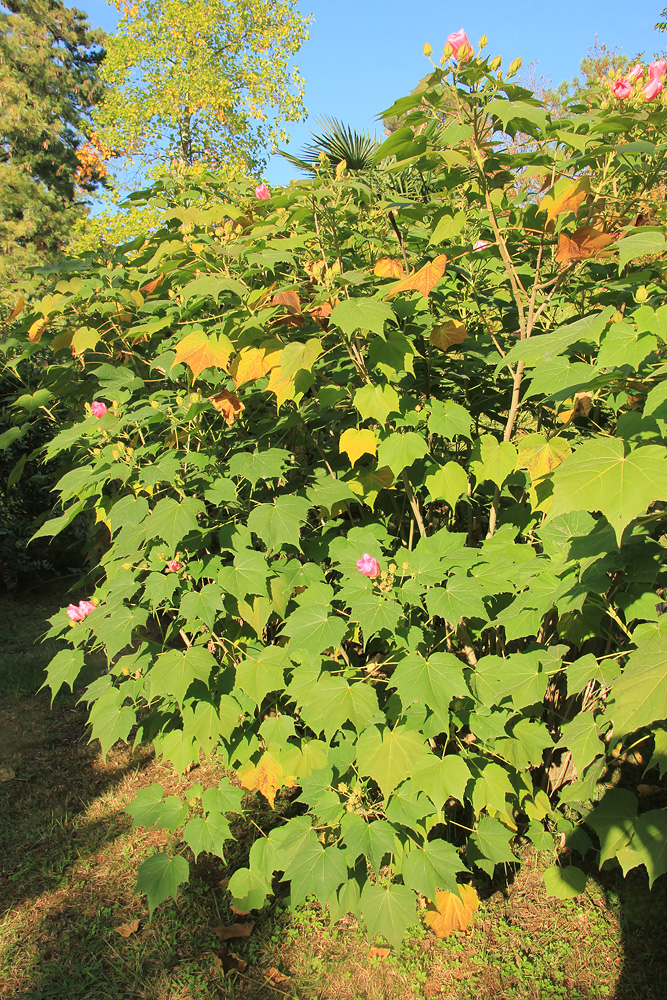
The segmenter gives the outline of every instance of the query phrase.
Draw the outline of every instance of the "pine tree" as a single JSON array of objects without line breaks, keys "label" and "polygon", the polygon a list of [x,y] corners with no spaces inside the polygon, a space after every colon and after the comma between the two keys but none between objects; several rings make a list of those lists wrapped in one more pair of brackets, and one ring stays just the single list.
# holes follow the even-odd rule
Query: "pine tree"
[{"label": "pine tree", "polygon": [[20,277],[26,268],[48,262],[65,243],[75,219],[86,212],[85,194],[94,191],[105,175],[104,165],[87,139],[91,132],[90,110],[102,98],[103,86],[99,79],[99,67],[104,57],[103,32],[90,28],[85,12],[65,7],[61,0],[2,0],[9,13],[0,13],[0,286],[5,290],[10,282]]}]

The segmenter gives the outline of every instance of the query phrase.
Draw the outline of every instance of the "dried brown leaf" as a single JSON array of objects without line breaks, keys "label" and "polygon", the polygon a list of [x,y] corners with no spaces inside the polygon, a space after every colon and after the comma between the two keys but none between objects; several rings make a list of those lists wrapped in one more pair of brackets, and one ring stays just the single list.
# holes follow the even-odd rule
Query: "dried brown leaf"
[{"label": "dried brown leaf", "polygon": [[127,923],[122,924],[114,928],[114,932],[127,939],[138,931],[140,924],[140,919],[135,919]]},{"label": "dried brown leaf", "polygon": [[249,937],[254,927],[254,921],[250,921],[245,923],[235,923],[231,925],[219,925],[213,929],[216,935],[221,942],[231,939]]}]

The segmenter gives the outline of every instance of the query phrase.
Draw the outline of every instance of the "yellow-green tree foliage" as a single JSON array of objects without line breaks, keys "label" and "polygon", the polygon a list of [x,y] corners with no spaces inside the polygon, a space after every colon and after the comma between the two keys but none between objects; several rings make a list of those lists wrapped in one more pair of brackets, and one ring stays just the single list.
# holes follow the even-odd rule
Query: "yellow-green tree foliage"
[{"label": "yellow-green tree foliage", "polygon": [[107,145],[146,164],[176,158],[190,164],[201,162],[212,168],[230,162],[258,167],[264,150],[285,139],[284,123],[303,118],[303,80],[289,62],[307,37],[309,19],[298,14],[294,0],[140,0],[136,3],[121,2],[122,15],[115,35],[109,37],[103,76],[110,93],[96,113],[96,126]]}]

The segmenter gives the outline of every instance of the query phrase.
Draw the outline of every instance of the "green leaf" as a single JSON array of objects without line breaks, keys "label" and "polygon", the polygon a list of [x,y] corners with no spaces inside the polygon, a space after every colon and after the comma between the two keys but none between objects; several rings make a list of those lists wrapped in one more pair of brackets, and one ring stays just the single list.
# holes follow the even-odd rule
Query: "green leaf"
[{"label": "green leaf", "polygon": [[[547,112],[540,102],[534,104],[524,101],[513,101],[497,99],[486,105],[486,112],[496,117],[502,122],[504,130],[507,131],[511,123],[515,127],[508,133],[514,135],[518,129],[532,135],[536,135],[547,128]],[[526,128],[526,124],[534,126],[538,130]]]},{"label": "green leaf", "polygon": [[603,310],[586,316],[555,330],[546,332],[521,341],[513,346],[496,367],[496,372],[517,361],[524,361],[529,366],[551,361],[570,347],[580,341],[597,344],[614,311],[613,307],[607,307]]},{"label": "green leaf", "polygon": [[657,878],[667,872],[667,813],[659,809],[655,809],[639,815],[635,822],[630,843],[627,847],[617,851],[618,860],[622,864],[625,874],[629,868],[644,864],[648,874],[650,890]]},{"label": "green leaf", "polygon": [[242,282],[226,276],[217,274],[204,275],[189,282],[180,291],[182,305],[184,309],[192,298],[200,298],[211,297],[218,301],[222,292],[230,291],[242,299],[248,292],[248,288]]},{"label": "green leaf", "polygon": [[189,878],[189,864],[182,856],[172,856],[162,853],[158,853],[149,858],[140,865],[137,876],[137,890],[148,895],[149,917],[159,904],[170,897],[176,899],[179,886]]},{"label": "green leaf", "polygon": [[351,861],[356,861],[361,854],[369,861],[376,875],[378,875],[384,858],[387,854],[391,854],[395,851],[394,828],[385,820],[376,820],[369,822],[354,813],[346,813],[341,820],[341,835],[348,849]]},{"label": "green leaf", "polygon": [[654,639],[646,641],[630,654],[622,675],[613,685],[611,704],[607,713],[613,720],[613,737],[614,741],[624,738],[638,729],[667,718],[667,637],[658,636]]},{"label": "green leaf", "polygon": [[348,877],[348,872],[345,852],[334,846],[326,848],[320,843],[315,832],[311,830],[311,835],[301,846],[285,870],[285,878],[291,879],[290,894],[291,906],[296,906],[313,893],[322,904],[326,901]]},{"label": "green leaf", "polygon": [[379,467],[389,466],[395,477],[399,476],[403,469],[412,465],[415,461],[424,457],[428,452],[428,447],[422,436],[414,432],[409,431],[404,434],[399,432],[392,433],[379,444],[377,459]]},{"label": "green leaf", "polygon": [[602,341],[596,360],[596,371],[601,369],[628,366],[634,370],[638,369],[645,358],[656,350],[658,341],[652,333],[638,331],[636,326],[626,323],[615,323],[609,329]]},{"label": "green leaf", "polygon": [[217,584],[210,583],[205,585],[198,591],[191,591],[184,594],[181,601],[179,610],[181,615],[186,621],[189,629],[194,632],[196,628],[195,622],[200,620],[213,633],[218,610],[223,610],[223,592]]},{"label": "green leaf", "polygon": [[667,499],[667,455],[663,447],[656,445],[642,446],[627,454],[624,442],[620,439],[600,438],[585,441],[553,473],[554,492],[552,506],[546,520],[551,521],[559,515],[580,510],[601,511],[614,529],[619,546],[625,527],[636,517],[645,512],[648,506],[657,499]]},{"label": "green leaf", "polygon": [[506,478],[515,470],[517,462],[517,450],[510,441],[499,441],[492,435],[483,435],[474,442],[470,464],[470,470],[477,480],[478,484],[490,479],[496,485],[501,488]]},{"label": "green leaf", "polygon": [[516,863],[517,860],[510,848],[510,841],[513,835],[498,819],[486,816],[480,820],[476,831],[471,835],[466,857],[492,877],[495,866],[502,863]]},{"label": "green leaf", "polygon": [[242,602],[249,595],[267,597],[267,580],[269,576],[269,570],[264,554],[251,549],[243,549],[234,555],[233,566],[225,566],[218,573],[218,582],[223,589]]},{"label": "green leaf", "polygon": [[310,507],[309,501],[304,498],[296,496],[280,496],[272,504],[268,503],[260,504],[253,509],[248,518],[247,525],[266,546],[267,550],[280,550],[285,543],[300,549],[300,525],[306,521]]},{"label": "green leaf", "polygon": [[430,434],[437,434],[449,440],[453,440],[457,435],[470,439],[472,420],[471,414],[461,405],[452,401],[431,400],[431,411],[428,421],[428,429]]},{"label": "green leaf", "polygon": [[396,600],[373,590],[371,591],[362,591],[349,598],[350,616],[350,621],[358,623],[362,629],[364,641],[367,643],[372,636],[383,629],[393,633],[399,620],[403,614],[402,605]]},{"label": "green leaf", "polygon": [[285,648],[275,646],[270,646],[258,651],[252,649],[248,650],[246,656],[239,664],[236,671],[235,689],[242,691],[250,697],[259,707],[268,693],[284,689],[284,670],[291,665]]},{"label": "green leaf", "polygon": [[46,668],[47,678],[39,690],[47,686],[51,688],[51,706],[57,693],[61,690],[62,686],[67,685],[73,692],[73,686],[85,664],[84,650],[67,648],[58,651]]},{"label": "green leaf", "polygon": [[464,469],[456,461],[449,461],[442,467],[432,467],[425,478],[425,486],[429,494],[428,498],[430,502],[442,499],[446,501],[453,509],[460,496],[467,496],[468,488],[468,478]]},{"label": "green leaf", "polygon": [[262,451],[258,450],[251,452],[238,452],[230,458],[228,467],[229,475],[247,479],[254,487],[259,480],[266,480],[276,478],[281,476],[289,459],[290,453],[283,449],[269,448]]},{"label": "green leaf", "polygon": [[612,788],[607,791],[599,804],[585,818],[585,822],[594,829],[600,840],[599,866],[603,865],[605,861],[616,856],[617,852],[626,846],[630,842],[637,813],[637,798],[631,791],[621,788]]},{"label": "green leaf", "polygon": [[641,257],[664,252],[667,241],[664,234],[659,231],[647,231],[628,235],[618,241],[619,255],[619,275],[626,263]]},{"label": "green leaf", "polygon": [[236,906],[245,913],[253,909],[261,909],[265,903],[266,897],[270,890],[270,878],[253,869],[239,868],[233,874],[228,885],[228,889]]},{"label": "green leaf", "polygon": [[384,426],[390,413],[400,414],[400,405],[398,393],[391,385],[373,385],[369,383],[356,390],[354,397],[354,404],[363,420],[372,419]]},{"label": "green leaf", "polygon": [[280,356],[280,367],[282,378],[286,380],[291,379],[300,371],[304,370],[310,372],[321,351],[321,343],[319,339],[313,338],[304,343],[296,341],[287,344]]},{"label": "green leaf", "polygon": [[413,892],[405,886],[394,884],[383,887],[366,882],[361,895],[361,911],[368,928],[369,935],[382,934],[391,945],[398,949],[408,928],[416,922],[416,898]]},{"label": "green leaf", "polygon": [[346,623],[341,617],[329,615],[329,605],[321,604],[306,604],[290,614],[286,620],[284,632],[291,640],[290,645],[294,648],[301,648],[319,655],[329,648],[340,648],[343,637],[347,629]]},{"label": "green leaf", "polygon": [[586,711],[562,727],[562,737],[557,746],[567,748],[570,752],[579,777],[583,776],[585,770],[595,759],[605,751],[605,746],[601,741],[598,726],[592,713]]},{"label": "green leaf", "polygon": [[426,705],[433,713],[443,732],[449,732],[449,704],[454,696],[465,693],[465,684],[461,662],[452,654],[435,652],[425,659],[420,654],[413,654],[400,661],[393,674],[391,684],[397,688],[404,709],[415,702]]},{"label": "green leaf", "polygon": [[363,297],[358,297],[344,300],[334,307],[330,316],[330,322],[339,327],[348,337],[359,330],[368,330],[381,336],[384,336],[384,325],[386,321],[395,321],[394,313],[388,303],[371,298]]},{"label": "green leaf", "polygon": [[482,600],[486,590],[473,578],[460,573],[452,575],[448,580],[446,587],[436,587],[428,591],[426,595],[426,605],[431,616],[438,616],[455,625],[463,618],[477,618],[487,621],[488,616]]},{"label": "green leaf", "polygon": [[168,829],[173,833],[182,823],[188,812],[188,807],[178,796],[172,795],[165,799],[163,787],[159,784],[152,784],[138,792],[134,799],[124,810],[133,817],[133,828],[143,826],[148,829],[154,826]]},{"label": "green leaf", "polygon": [[125,696],[121,690],[110,685],[95,702],[91,708],[88,721],[92,729],[91,739],[99,739],[103,758],[106,758],[109,749],[120,740],[126,741],[130,730],[137,720],[135,709],[129,706],[123,706]]},{"label": "green leaf", "polygon": [[182,539],[191,532],[197,529],[197,515],[205,513],[205,505],[201,500],[187,496],[180,503],[170,498],[164,498],[157,503],[146,523],[147,537],[151,538],[156,537],[162,538],[168,546],[170,556],[173,557]]},{"label": "green leaf", "polygon": [[205,647],[197,646],[184,651],[170,650],[158,656],[154,665],[149,672],[150,694],[151,699],[158,697],[174,698],[179,705],[183,704],[187,691],[194,680],[201,680],[204,684],[208,683],[211,672],[217,662]]},{"label": "green leaf", "polygon": [[376,713],[378,708],[377,695],[370,684],[359,682],[350,684],[343,678],[324,672],[315,681],[306,684],[297,699],[300,706],[303,720],[315,733],[324,732],[328,739],[332,738],[335,734],[346,722],[351,721],[358,733],[362,730],[370,718]]},{"label": "green leaf", "polygon": [[426,841],[423,846],[412,848],[403,861],[401,871],[405,883],[408,887],[434,901],[437,891],[443,889],[452,892],[457,892],[457,873],[466,869],[454,847],[442,841]]},{"label": "green leaf", "polygon": [[362,732],[357,743],[357,763],[360,774],[371,776],[378,784],[385,798],[410,774],[416,763],[427,754],[424,737],[420,734],[410,730],[404,725],[400,725],[391,730],[385,729],[383,733],[375,726],[371,726]]},{"label": "green leaf", "polygon": [[196,860],[202,850],[224,859],[224,842],[233,839],[228,821],[220,813],[213,812],[204,817],[195,817],[187,822],[183,831],[183,838],[193,852]]},{"label": "green leaf", "polygon": [[507,797],[514,799],[516,795],[507,770],[497,763],[492,761],[487,763],[474,774],[474,780],[472,792],[472,800],[475,810],[478,814],[485,808],[489,808],[504,814],[508,813]]},{"label": "green leaf", "polygon": [[543,874],[545,888],[547,896],[562,899],[573,898],[585,891],[586,885],[586,875],[582,870],[573,865],[562,867],[555,865],[545,870]]},{"label": "green leaf", "polygon": [[452,797],[463,803],[466,787],[471,777],[470,769],[463,758],[457,754],[448,754],[441,758],[430,752],[428,755],[417,762],[412,771],[412,783],[414,788],[422,791],[430,798],[437,810],[441,809],[448,798]]}]

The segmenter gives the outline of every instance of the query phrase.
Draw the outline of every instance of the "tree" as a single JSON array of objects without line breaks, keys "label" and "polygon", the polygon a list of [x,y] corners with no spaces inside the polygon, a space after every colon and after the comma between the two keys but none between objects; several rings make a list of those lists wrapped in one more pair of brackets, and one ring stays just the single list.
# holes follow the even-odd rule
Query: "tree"
[{"label": "tree", "polygon": [[288,62],[306,38],[309,19],[299,16],[293,0],[270,2],[266,0],[142,0],[134,4],[120,2],[124,12],[115,35],[109,38],[103,77],[110,89],[95,117],[103,140],[145,164],[177,158],[189,165],[200,162],[212,167],[233,163],[257,168],[264,148],[286,138],[282,123],[303,118],[303,80]]},{"label": "tree", "polygon": [[324,155],[329,165],[335,168],[339,163],[344,162],[346,169],[354,171],[367,170],[372,167],[374,154],[381,144],[366,132],[353,129],[334,118],[324,116],[319,124],[321,132],[312,134],[310,142],[303,148],[297,157],[281,149],[280,155],[295,166],[312,176],[316,171],[317,161]]},{"label": "tree", "polygon": [[99,78],[99,67],[104,57],[103,32],[90,29],[85,13],[65,7],[61,0],[7,0],[8,13],[0,14],[0,234],[1,257],[0,278],[4,288],[28,267],[45,262],[63,246],[75,219],[86,212],[83,194],[94,190],[104,175],[104,167],[86,137],[91,135],[90,109],[102,96],[103,86]]}]

